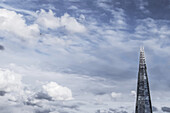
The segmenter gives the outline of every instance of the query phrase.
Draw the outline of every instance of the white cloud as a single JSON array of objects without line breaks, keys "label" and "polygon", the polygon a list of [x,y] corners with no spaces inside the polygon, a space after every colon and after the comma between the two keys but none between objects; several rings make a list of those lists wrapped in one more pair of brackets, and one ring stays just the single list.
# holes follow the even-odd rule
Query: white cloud
[{"label": "white cloud", "polygon": [[49,10],[49,12],[43,11],[45,10],[41,10],[36,13],[38,13],[38,17],[36,21],[36,23],[37,23],[41,26],[48,29],[48,28],[52,29],[56,29],[60,27],[65,27],[65,29],[71,32],[85,32],[86,30],[86,28],[81,24],[73,17],[72,18],[69,14],[65,13],[63,16],[59,17],[55,17],[55,15],[52,10]]},{"label": "white cloud", "polygon": [[77,10],[78,8],[75,6],[71,6],[67,9]]},{"label": "white cloud", "polygon": [[134,96],[136,96],[136,91],[131,91],[131,95]]},{"label": "white cloud", "polygon": [[7,34],[15,35],[14,36],[18,37],[23,40],[34,39],[36,39],[39,34],[39,29],[37,24],[27,25],[25,20],[21,14],[17,14],[16,12],[5,9],[0,9],[0,34],[2,34],[2,35],[6,33],[6,34],[7,36],[5,37],[10,36],[8,35]]},{"label": "white cloud", "polygon": [[45,85],[43,85],[43,88],[46,93],[47,91],[47,94],[51,97],[52,97],[53,100],[69,100],[74,99],[72,97],[72,93],[70,89],[66,87],[61,86],[54,82],[51,82]]},{"label": "white cloud", "polygon": [[118,98],[122,96],[122,94],[120,93],[112,92],[111,94],[112,98]]},{"label": "white cloud", "polygon": [[0,69],[0,90],[3,91],[8,92],[15,91],[19,91],[20,90],[22,86],[20,85],[22,84],[21,81],[21,76],[13,72],[8,69]]},{"label": "white cloud", "polygon": [[[35,93],[31,90],[30,89],[27,85],[22,82],[22,78],[21,74],[20,74],[14,70],[12,69],[4,69],[0,68],[0,91],[2,91],[6,93],[5,95],[2,95],[9,100],[14,102],[18,102],[22,103],[27,101],[31,98],[32,98]],[[17,67],[15,68],[19,69],[16,65],[14,68]],[[22,72],[22,70],[24,69],[20,68]]]},{"label": "white cloud", "polygon": [[60,26],[60,22],[59,24],[60,21],[58,17],[57,19],[54,15],[55,15],[52,10],[49,10],[49,12],[44,11],[46,10],[40,9],[42,10],[36,12],[39,13],[38,16],[38,17],[36,21],[38,24],[44,27],[54,29],[59,27]]}]

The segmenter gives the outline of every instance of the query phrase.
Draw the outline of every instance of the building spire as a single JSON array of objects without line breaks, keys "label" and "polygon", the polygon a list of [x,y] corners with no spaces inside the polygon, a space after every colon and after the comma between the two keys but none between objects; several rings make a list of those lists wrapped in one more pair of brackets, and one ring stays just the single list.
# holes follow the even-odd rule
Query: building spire
[{"label": "building spire", "polygon": [[140,65],[139,66],[143,64],[144,66],[145,62],[145,58],[144,47],[143,45],[141,48],[140,46]]},{"label": "building spire", "polygon": [[144,46],[141,46],[140,48],[140,52],[142,52],[143,51],[144,53]]},{"label": "building spire", "polygon": [[137,90],[136,105],[136,109],[135,113],[152,113],[152,109],[151,100],[150,93],[149,84],[146,65],[145,61],[144,48],[145,47],[141,47],[140,50],[140,57],[139,66],[138,77]]}]

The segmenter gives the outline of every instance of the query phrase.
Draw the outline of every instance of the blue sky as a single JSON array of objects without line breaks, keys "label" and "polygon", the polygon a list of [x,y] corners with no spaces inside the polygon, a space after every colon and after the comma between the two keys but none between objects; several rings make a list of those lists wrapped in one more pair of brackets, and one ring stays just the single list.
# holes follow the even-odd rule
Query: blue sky
[{"label": "blue sky", "polygon": [[0,3],[0,43],[1,47],[0,56],[1,60],[0,65],[0,97],[2,101],[0,105],[3,109],[2,113],[12,112],[27,113],[99,113],[103,111],[107,113],[123,112],[133,113],[134,109],[138,67],[139,49],[141,45],[145,47],[146,60],[148,71],[153,106],[157,108],[157,112],[162,113],[161,107],[170,107],[168,103],[169,99],[170,79],[169,75],[170,71],[168,67],[170,66],[170,38],[170,17],[169,13],[170,9],[170,0],[134,0],[130,1],[120,0],[43,0],[2,0]]}]

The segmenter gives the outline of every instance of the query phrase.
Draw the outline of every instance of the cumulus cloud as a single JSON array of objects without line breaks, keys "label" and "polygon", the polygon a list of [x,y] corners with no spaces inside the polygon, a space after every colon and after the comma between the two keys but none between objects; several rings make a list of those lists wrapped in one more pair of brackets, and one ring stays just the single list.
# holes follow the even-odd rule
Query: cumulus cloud
[{"label": "cumulus cloud", "polygon": [[17,102],[21,103],[29,101],[35,94],[34,94],[35,92],[31,90],[30,89],[27,85],[22,82],[22,76],[18,73],[17,73],[14,71],[10,69],[4,69],[0,68],[0,95],[2,96],[6,96],[3,98],[7,98],[10,101]]},{"label": "cumulus cloud", "polygon": [[43,88],[46,93],[51,97],[52,97],[53,100],[69,100],[73,99],[71,90],[69,88],[61,86],[54,82],[51,82],[45,85],[43,85]]},{"label": "cumulus cloud", "polygon": [[23,15],[19,14],[14,11],[12,11],[5,9],[0,9],[0,33],[3,37],[5,33],[5,35],[6,37],[10,35],[7,34],[13,35],[17,37],[18,37],[23,40],[32,39],[36,39],[39,34],[39,29],[37,24],[27,25],[25,19],[24,20]]},{"label": "cumulus cloud", "polygon": [[41,10],[37,12],[38,16],[37,21],[36,19],[36,24],[37,22],[40,26],[44,26],[43,27],[48,29],[48,28],[52,29],[56,29],[60,27],[64,27],[67,31],[74,32],[85,32],[86,30],[86,28],[81,24],[73,17],[72,17],[67,13],[66,12],[63,16],[59,17],[55,17],[55,12],[54,14],[52,10],[49,10],[49,12],[44,11],[46,10],[41,9]]},{"label": "cumulus cloud", "polygon": [[20,90],[22,86],[20,85],[22,84],[21,81],[21,76],[13,72],[8,69],[0,69],[0,90],[3,91],[7,92],[16,91]]},{"label": "cumulus cloud", "polygon": [[[69,101],[65,102],[66,104],[75,104],[79,106],[79,110],[78,113],[83,112],[94,112],[90,109],[95,109],[96,110],[109,105],[109,108],[113,107],[114,101],[110,99],[110,91],[119,91],[119,92],[128,90],[127,94],[129,98],[129,89],[135,88],[133,83],[128,80],[132,78],[136,80],[134,76],[135,73],[134,66],[136,66],[135,60],[137,55],[136,50],[138,49],[133,49],[133,52],[124,52],[137,47],[139,43],[138,39],[136,37],[149,37],[148,34],[153,37],[153,34],[160,34],[161,39],[164,39],[169,36],[169,29],[168,24],[163,27],[159,26],[154,19],[149,19],[138,21],[136,26],[133,14],[128,17],[128,10],[114,7],[112,3],[105,0],[99,0],[103,3],[99,4],[106,10],[104,11],[99,8],[96,11],[96,3],[95,7],[91,8],[92,4],[86,9],[84,5],[74,3],[73,5],[78,6],[86,12],[78,19],[69,15],[81,15],[74,12],[77,7],[71,7],[69,12],[58,18],[52,10],[47,11],[41,10],[34,15],[38,16],[32,17],[28,12],[26,16],[12,11],[6,10],[7,14],[6,16],[1,14],[0,24],[3,29],[0,30],[1,35],[11,34],[28,40],[30,34],[31,39],[35,38],[39,32],[28,27],[34,25],[42,29],[41,41],[46,42],[47,45],[53,44],[54,46],[49,49],[49,46],[37,47],[36,49],[43,52],[48,51],[51,57],[45,57],[46,61],[44,69],[62,72],[75,73],[79,73],[79,75],[61,74],[45,72],[37,69],[24,71],[19,68],[17,70],[25,74],[25,82],[31,83],[32,87],[38,87],[33,82],[34,80],[47,81],[55,80],[57,82],[50,86],[51,82],[43,86],[44,92],[36,93],[35,100],[38,100],[40,105],[42,105],[41,109],[43,109],[47,106],[51,109],[59,107],[59,104],[62,112],[70,111],[71,108],[65,107],[68,110],[63,110],[64,108],[59,101],[47,101],[50,100],[66,100],[71,97],[72,97],[71,90],[57,84],[56,83],[63,84],[70,87],[74,93],[76,100],[72,103]],[[113,90],[113,82],[109,82],[107,78],[110,77],[119,78],[111,80],[124,80],[123,85],[127,81],[127,86],[121,89],[118,87]],[[33,62],[32,59],[35,59],[34,55],[22,47],[24,56],[28,55],[31,57],[24,58],[22,54],[22,58],[28,60],[26,62],[21,61],[24,65],[28,64],[27,62]],[[70,53],[70,55],[53,50],[55,48],[61,48],[71,44],[73,45],[66,48]],[[113,99],[121,97],[125,97],[122,99],[128,99],[126,95],[121,96],[121,93],[112,92],[111,96]],[[38,103],[27,99],[29,97],[26,96],[25,106],[34,106]],[[8,96],[8,99],[13,100],[18,100],[14,98],[5,91],[0,91],[0,95],[4,97],[3,95]],[[83,36],[72,36],[70,32],[78,33],[83,33],[87,28],[89,32]],[[156,43],[161,40],[155,40],[157,41],[150,40],[150,42],[143,42],[154,47],[155,45],[160,46]],[[91,75],[103,76],[107,80],[96,80]],[[102,106],[97,106],[93,100],[96,96],[103,102],[102,103],[96,103]],[[68,31],[63,33],[71,39],[66,41],[67,38],[62,38],[63,34],[57,33],[61,30]],[[4,27],[2,23],[10,20],[12,27],[7,27],[8,24]],[[34,23],[33,17],[36,20],[34,24],[28,25],[24,18],[27,18],[29,23]],[[135,40],[131,39],[133,29],[135,33]],[[38,55],[38,62],[43,62],[43,58]],[[89,76],[87,79],[83,78],[82,73],[85,73]],[[19,26],[19,30],[24,30],[24,32],[18,32],[15,26]],[[86,28],[80,23],[86,20]],[[131,74],[125,73],[128,69],[133,72]],[[24,95],[30,95],[30,92],[24,92]],[[53,6],[57,8],[53,11],[60,11],[57,6]],[[20,56],[11,54],[19,59],[21,58]],[[14,11],[25,13],[23,11],[17,10]],[[48,8],[43,6],[35,8]],[[132,28],[127,24],[133,24]],[[114,86],[121,86],[122,82],[119,84]],[[101,19],[99,14],[104,15]],[[107,85],[102,81],[105,81],[109,84]],[[59,102],[58,106],[53,104]],[[134,22],[131,23],[127,20],[131,20]],[[133,110],[134,101],[131,107]],[[154,50],[158,50],[160,48],[154,48]],[[38,64],[37,62],[33,64],[29,63],[32,65]],[[135,91],[130,93],[134,95]],[[114,61],[113,65],[109,64]],[[56,65],[49,66],[54,63]],[[119,64],[123,63],[123,67]],[[75,84],[71,84],[73,80]],[[79,103],[83,103],[81,107]],[[135,15],[135,20],[138,16]],[[166,52],[167,55],[169,47]],[[121,70],[116,69],[120,67]],[[159,51],[158,54],[162,55]],[[131,98],[135,99],[132,95]],[[66,10],[62,10],[63,13]],[[17,14],[14,16],[11,14]],[[5,17],[4,21],[2,17]],[[11,17],[13,19],[7,19]],[[16,23],[22,23],[21,25]],[[16,49],[10,49],[15,51]],[[56,60],[50,60],[52,59],[58,59]],[[41,112],[38,109],[37,112]],[[42,64],[39,65],[43,67]],[[90,105],[91,107],[87,109]],[[40,4],[45,2],[41,2]],[[94,10],[94,12],[90,10]],[[12,22],[12,20],[16,22]]]}]

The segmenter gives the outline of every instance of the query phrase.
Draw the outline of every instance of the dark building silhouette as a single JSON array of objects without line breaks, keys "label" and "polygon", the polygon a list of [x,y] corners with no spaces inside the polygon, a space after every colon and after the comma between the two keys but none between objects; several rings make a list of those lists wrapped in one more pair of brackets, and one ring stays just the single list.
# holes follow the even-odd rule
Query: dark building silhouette
[{"label": "dark building silhouette", "polygon": [[150,93],[149,84],[147,72],[147,69],[145,61],[144,48],[140,48],[140,54],[139,69],[138,76],[137,89],[137,93],[136,97],[137,95],[136,102],[136,108],[135,113],[152,113],[152,107]]}]

